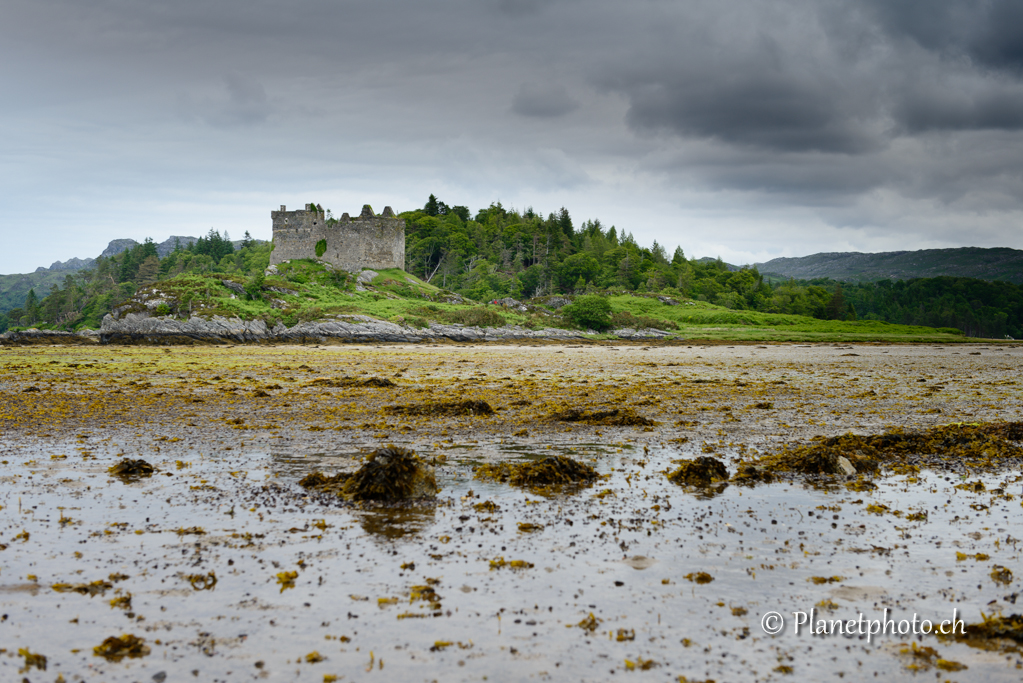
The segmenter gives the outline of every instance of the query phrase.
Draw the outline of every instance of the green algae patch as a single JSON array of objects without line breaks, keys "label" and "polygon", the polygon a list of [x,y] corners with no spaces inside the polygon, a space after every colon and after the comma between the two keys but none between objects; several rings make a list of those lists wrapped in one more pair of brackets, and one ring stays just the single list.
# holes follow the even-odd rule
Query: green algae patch
[{"label": "green algae patch", "polygon": [[701,486],[707,486],[713,483],[727,481],[729,477],[728,470],[720,460],[707,456],[701,456],[691,460],[681,460],[679,467],[673,471],[666,473],[668,480],[678,485]]},{"label": "green algae patch", "polygon": [[595,469],[588,465],[564,456],[551,456],[537,462],[514,464],[507,463],[485,464],[477,466],[474,470],[474,477],[478,479],[496,481],[526,488],[539,489],[577,484],[587,485],[599,477]]},{"label": "green algae patch", "polygon": [[414,451],[396,446],[392,444],[374,451],[368,455],[363,465],[354,474],[342,473],[329,477],[319,472],[314,472],[300,480],[299,484],[307,489],[340,496],[353,501],[371,501],[392,502],[404,500],[434,497],[438,490],[433,468],[427,465]]}]

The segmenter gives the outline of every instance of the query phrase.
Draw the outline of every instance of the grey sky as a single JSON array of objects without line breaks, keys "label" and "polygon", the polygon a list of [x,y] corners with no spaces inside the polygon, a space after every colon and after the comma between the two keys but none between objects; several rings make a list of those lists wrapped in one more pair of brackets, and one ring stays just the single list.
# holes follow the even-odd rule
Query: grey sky
[{"label": "grey sky", "polygon": [[566,205],[577,221],[595,217],[650,241],[740,263],[825,251],[875,251],[970,245],[1023,247],[1023,4],[1015,0],[638,0],[246,1],[238,0],[5,0],[0,6],[0,210],[0,272],[21,272],[71,257],[96,255],[111,238],[201,234],[212,228],[270,238],[270,209],[314,200],[338,212],[390,205],[398,212],[422,205],[429,193],[475,210],[492,202],[549,212]]}]

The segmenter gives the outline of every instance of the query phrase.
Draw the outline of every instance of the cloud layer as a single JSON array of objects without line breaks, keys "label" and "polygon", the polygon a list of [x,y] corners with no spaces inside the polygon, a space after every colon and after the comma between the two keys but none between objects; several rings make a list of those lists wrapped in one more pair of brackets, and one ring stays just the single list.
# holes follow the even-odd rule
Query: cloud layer
[{"label": "cloud layer", "polygon": [[578,218],[596,217],[632,232],[640,239],[741,262],[820,251],[904,249],[963,245],[1023,247],[1023,5],[1014,0],[778,0],[613,1],[601,0],[280,1],[192,0],[158,4],[118,0],[7,0],[0,9],[0,82],[6,98],[0,121],[10,134],[0,141],[4,249],[0,272],[24,271],[59,258],[92,255],[113,237],[198,233],[213,227],[269,237],[269,208],[315,200],[344,212],[370,201],[405,209],[420,205],[432,191],[449,203],[478,207],[491,201],[548,211],[567,205]]}]

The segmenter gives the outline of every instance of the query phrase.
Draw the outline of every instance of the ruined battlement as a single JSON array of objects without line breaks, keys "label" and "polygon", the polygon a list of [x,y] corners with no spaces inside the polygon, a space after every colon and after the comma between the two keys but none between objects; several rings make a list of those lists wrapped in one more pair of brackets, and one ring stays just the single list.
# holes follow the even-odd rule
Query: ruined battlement
[{"label": "ruined battlement", "polygon": [[293,259],[320,259],[348,272],[358,272],[364,269],[404,268],[405,246],[405,221],[396,217],[390,206],[386,206],[382,214],[376,215],[368,204],[364,206],[359,216],[353,218],[347,213],[336,219],[328,219],[315,205],[307,204],[304,210],[288,211],[283,204],[278,211],[271,211],[274,247],[270,260],[271,266]]}]

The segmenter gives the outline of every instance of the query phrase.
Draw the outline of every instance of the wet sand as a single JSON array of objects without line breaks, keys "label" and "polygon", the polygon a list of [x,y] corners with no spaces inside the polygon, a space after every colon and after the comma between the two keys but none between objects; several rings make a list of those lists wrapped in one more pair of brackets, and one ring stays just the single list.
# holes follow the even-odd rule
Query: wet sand
[{"label": "wet sand", "polygon": [[[771,680],[793,675],[823,678],[911,677],[915,667],[951,679],[1019,680],[1020,653],[1003,643],[984,649],[931,636],[855,638],[764,633],[762,616],[818,608],[834,618],[879,617],[885,606],[902,617],[981,619],[981,613],[1018,613],[1020,482],[1018,470],[879,475],[873,492],[800,481],[701,492],[674,486],[662,475],[674,459],[712,453],[728,464],[820,435],[879,433],[889,426],[917,429],[954,422],[1015,421],[1023,414],[1020,346],[674,345],[379,346],[313,347],[25,347],[0,350],[0,546],[0,678],[40,680],[215,680],[363,680],[372,677],[461,680],[604,680],[621,675],[660,679]],[[407,446],[434,460],[442,490],[437,503],[393,509],[352,505],[309,495],[295,483],[311,470],[354,469],[363,453],[386,442]],[[554,452],[583,459],[607,477],[592,487],[546,496],[472,479],[472,466],[487,461],[541,457]],[[550,419],[564,408],[628,409],[656,424],[636,427],[593,426]],[[406,416],[387,408],[482,400],[497,411],[491,416]],[[92,653],[106,638],[127,633],[145,639],[148,655],[111,662]],[[143,458],[159,469],[154,476],[126,483],[106,473],[122,457]],[[47,669],[28,668],[22,650],[47,656]],[[53,585],[110,584],[85,594]],[[986,483],[983,494],[954,487],[976,479]],[[490,568],[500,557],[534,566]],[[911,643],[933,647],[940,656],[914,653]],[[1016,571],[1008,581],[994,579],[997,566]],[[487,500],[501,508],[491,512],[473,506]],[[593,631],[576,626],[591,614]]]}]

